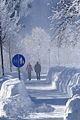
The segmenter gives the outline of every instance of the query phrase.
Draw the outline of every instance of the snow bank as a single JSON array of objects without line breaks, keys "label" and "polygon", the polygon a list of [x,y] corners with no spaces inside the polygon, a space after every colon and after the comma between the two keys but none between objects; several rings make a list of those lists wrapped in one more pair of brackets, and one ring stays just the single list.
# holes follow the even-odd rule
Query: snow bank
[{"label": "snow bank", "polygon": [[71,97],[72,95],[72,90],[73,86],[78,85],[79,84],[80,86],[80,69],[75,68],[71,67],[72,68],[69,67],[58,66],[51,68],[49,71],[47,78],[50,82],[51,81],[52,84],[54,82],[56,87],[55,87],[57,91],[61,93],[64,93],[69,94],[67,95]]},{"label": "snow bank", "polygon": [[3,82],[1,87],[0,94],[0,117],[5,116],[5,117],[14,118],[15,120],[19,118],[27,118],[25,117],[29,115],[27,114],[33,113],[40,112],[44,113],[42,112],[50,112],[54,111],[54,108],[49,105],[45,104],[37,104],[37,105],[32,101],[30,96],[28,95],[25,84],[24,83],[21,79],[21,81],[17,78],[11,79],[10,77],[10,79]]},{"label": "snow bank", "polygon": [[80,120],[80,86],[76,86],[72,89],[73,91],[74,96],[69,100],[68,101],[66,105],[65,117],[64,120]]},{"label": "snow bank", "polygon": [[4,110],[6,111],[6,115],[11,118],[16,118],[20,116],[22,117],[26,117],[28,113],[30,113],[32,111],[32,107],[33,105],[29,97],[18,95],[16,96],[11,98],[7,100],[5,105],[4,106]]},{"label": "snow bank", "polygon": [[35,112],[40,113],[44,113],[45,112],[46,113],[53,112],[55,109],[49,105],[44,103],[40,105],[35,107]]},{"label": "snow bank", "polygon": [[5,99],[10,97],[12,92],[11,90],[13,89],[14,85],[19,83],[21,82],[17,79],[11,79],[6,81],[2,84],[2,86],[0,92],[0,97],[1,99]]},{"label": "snow bank", "polygon": [[[19,115],[25,114],[26,111],[29,111],[26,109],[32,105],[32,102],[28,95],[26,91],[26,88],[23,82],[24,81],[21,81],[16,78],[17,79],[12,79],[5,81],[2,85],[0,92],[0,105],[1,103],[0,110],[0,116],[5,115],[3,116],[7,116],[11,117],[14,116],[21,114]],[[22,114],[21,113],[22,110]]]},{"label": "snow bank", "polygon": [[64,120],[80,120],[80,96],[78,95],[76,95],[73,97],[67,102],[66,107],[66,112]]}]

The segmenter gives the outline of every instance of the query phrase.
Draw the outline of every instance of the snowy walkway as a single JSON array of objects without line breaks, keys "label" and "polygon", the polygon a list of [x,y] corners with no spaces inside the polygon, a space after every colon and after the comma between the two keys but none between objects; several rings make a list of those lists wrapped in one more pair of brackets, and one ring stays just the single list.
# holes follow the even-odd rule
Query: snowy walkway
[{"label": "snowy walkway", "polygon": [[[46,83],[44,82],[48,80],[46,80],[46,75],[42,75],[44,76],[40,78],[42,79],[39,81],[34,78],[33,77],[32,81],[28,81],[28,84],[26,84],[26,88],[30,96],[31,95],[32,97],[36,97],[38,99],[42,99],[40,98],[45,99],[46,97],[46,99],[50,98],[54,98],[54,97],[56,98],[62,96],[61,93],[56,93],[55,90],[55,84],[53,81],[52,84],[46,84],[46,85],[42,83]],[[61,105],[57,106],[59,105],[52,105],[55,109],[55,111],[50,113],[33,113],[29,115],[27,119],[30,120],[46,120],[44,119],[48,120],[50,119],[51,120],[63,120],[65,108],[65,106]],[[4,98],[8,98],[9,97],[11,93],[10,90],[14,85],[15,84],[17,83],[15,82],[20,82],[15,80],[18,78],[16,78],[13,80],[11,80],[12,76],[8,76],[7,81],[6,80],[4,84],[3,82],[1,89],[0,94],[1,92],[0,97],[4,99]],[[5,113],[2,108],[3,108],[2,100],[0,103],[1,109],[0,113],[2,114],[0,115],[4,115]],[[4,91],[6,91],[8,92],[4,94]],[[9,86],[10,84],[10,88]]]},{"label": "snowy walkway", "polygon": [[[41,81],[45,81],[47,76],[47,74],[41,74]],[[37,81],[36,76],[32,76],[31,82],[32,81]],[[26,80],[29,81],[29,79]]]},{"label": "snowy walkway", "polygon": [[[39,90],[55,90],[56,89],[55,82],[53,80],[52,84],[48,85],[47,83],[47,86],[45,82],[45,85],[45,86],[41,85],[35,86],[37,85],[32,86],[31,84],[28,84],[29,85],[25,87],[28,89]],[[42,82],[44,80],[45,81],[45,79],[42,79],[39,81],[37,81],[34,79],[37,83],[40,83],[40,81]],[[31,81],[29,82],[31,83]]]},{"label": "snowy walkway", "polygon": [[[37,80],[34,76],[34,78],[31,78],[33,79],[29,81],[28,79],[26,83],[26,88],[28,92],[30,95],[39,99],[43,99],[47,98],[51,99],[56,98],[64,98],[69,96],[65,93],[65,95],[63,92],[63,94],[58,91],[56,91],[56,82],[55,82],[57,78],[56,77],[54,82],[53,80],[52,83],[48,80],[47,82],[46,78],[46,74],[44,75],[41,75],[41,80]],[[44,78],[42,77],[44,76]]]},{"label": "snowy walkway", "polygon": [[[46,81],[47,75],[48,74],[41,74],[41,79],[39,80],[36,79],[36,76],[33,76],[35,77],[31,79],[31,80],[30,82],[27,78],[27,84],[26,88],[28,89],[39,90],[52,90],[56,89],[56,86],[54,81],[53,80],[51,84],[47,84],[47,79]],[[45,83],[45,87],[44,85]],[[32,86],[32,84],[33,84],[33,85]]]},{"label": "snowy walkway", "polygon": [[46,113],[33,113],[29,115],[27,119],[34,120],[50,120],[48,119],[53,120],[63,120],[65,113],[65,106],[52,106],[56,109],[55,110],[54,112]]}]

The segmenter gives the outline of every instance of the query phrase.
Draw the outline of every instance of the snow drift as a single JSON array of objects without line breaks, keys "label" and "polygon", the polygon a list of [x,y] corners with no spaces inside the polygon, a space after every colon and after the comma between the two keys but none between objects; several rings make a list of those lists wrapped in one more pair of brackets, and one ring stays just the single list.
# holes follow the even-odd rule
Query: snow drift
[{"label": "snow drift", "polygon": [[73,87],[73,97],[69,100],[68,101],[66,105],[65,117],[64,120],[80,120],[80,85]]},{"label": "snow drift", "polygon": [[[29,97],[26,91],[25,85],[24,85],[23,81],[19,81],[16,77],[16,79],[12,79],[5,81],[2,85],[0,92],[0,105],[1,103],[0,110],[0,114],[1,112],[0,116],[5,115],[12,117],[14,116],[21,115],[23,115],[24,112],[24,115],[27,110],[27,108],[31,106],[32,104],[32,102]],[[14,111],[13,113],[11,112]],[[22,114],[21,113],[22,110]]]},{"label": "snow drift", "polygon": [[53,109],[50,105],[45,104],[41,104],[37,105],[32,101],[30,95],[28,95],[25,84],[24,83],[21,79],[21,81],[17,78],[13,78],[12,80],[11,78],[3,82],[1,87],[0,94],[0,117],[5,116],[5,117],[14,118],[15,120],[19,118],[25,118],[31,113],[40,112],[44,113],[42,112],[49,112],[54,111],[54,107]]},{"label": "snow drift", "polygon": [[58,92],[68,94],[69,97],[73,96],[72,95],[72,89],[74,85],[76,85],[80,84],[80,69],[74,68],[73,67],[71,68],[69,67],[58,66],[50,68],[47,78],[49,82],[50,80],[51,83],[54,82],[56,86],[56,89]]}]

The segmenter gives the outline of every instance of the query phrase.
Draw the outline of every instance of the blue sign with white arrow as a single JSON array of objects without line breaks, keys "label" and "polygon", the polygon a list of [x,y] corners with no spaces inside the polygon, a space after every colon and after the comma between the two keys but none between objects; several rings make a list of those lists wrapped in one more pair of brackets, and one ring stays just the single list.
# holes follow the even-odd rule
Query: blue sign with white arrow
[{"label": "blue sign with white arrow", "polygon": [[20,54],[16,54],[12,59],[12,62],[14,66],[19,68],[23,66],[25,64],[25,60],[24,56]]}]

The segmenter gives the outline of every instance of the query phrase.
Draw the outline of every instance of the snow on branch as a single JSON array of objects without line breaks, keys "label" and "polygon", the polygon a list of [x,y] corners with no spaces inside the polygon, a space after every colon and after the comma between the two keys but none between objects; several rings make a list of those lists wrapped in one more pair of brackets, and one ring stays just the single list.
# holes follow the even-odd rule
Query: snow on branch
[{"label": "snow on branch", "polygon": [[[77,32],[75,28],[74,30],[74,26],[78,27],[79,24],[80,26],[80,19],[79,21],[80,15],[80,0],[66,0],[68,1],[64,0],[60,0],[54,7],[54,4],[52,4],[52,1],[49,5],[50,8],[51,6],[51,14],[49,18],[50,20],[50,28],[52,35],[52,39],[57,41],[58,46],[61,46],[58,44],[62,44],[63,46],[63,42],[64,43],[66,47],[66,42],[63,41],[66,41],[65,35],[66,37],[66,31],[69,30],[67,29],[71,27],[72,30],[73,28],[72,33],[73,31],[76,36],[76,32]],[[72,43],[70,39],[67,40],[67,44],[68,43],[72,45],[72,44],[76,43],[75,41],[75,37],[71,37],[73,38]],[[69,34],[68,31],[67,33]]]}]

